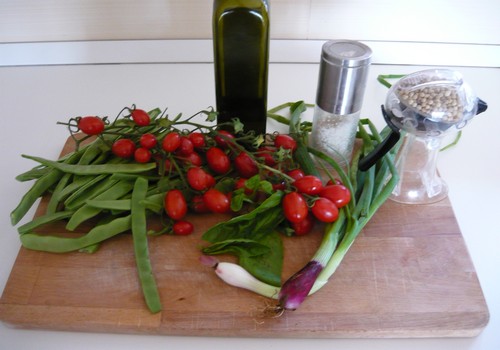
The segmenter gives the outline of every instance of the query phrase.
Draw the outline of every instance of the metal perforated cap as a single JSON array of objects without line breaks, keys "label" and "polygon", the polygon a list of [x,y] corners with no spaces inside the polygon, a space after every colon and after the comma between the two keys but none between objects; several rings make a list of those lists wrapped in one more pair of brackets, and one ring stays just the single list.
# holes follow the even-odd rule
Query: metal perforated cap
[{"label": "metal perforated cap", "polygon": [[340,115],[354,113],[360,110],[361,108],[368,71],[369,66],[371,62],[372,52],[369,47],[357,41],[345,40],[333,40],[325,43],[322,48],[320,71],[316,102],[322,109],[328,112]]},{"label": "metal perforated cap", "polygon": [[354,67],[363,66],[368,64],[371,62],[372,50],[366,45],[356,41],[344,40],[333,40],[325,43],[322,49],[323,58],[330,63],[338,66],[347,67]]}]

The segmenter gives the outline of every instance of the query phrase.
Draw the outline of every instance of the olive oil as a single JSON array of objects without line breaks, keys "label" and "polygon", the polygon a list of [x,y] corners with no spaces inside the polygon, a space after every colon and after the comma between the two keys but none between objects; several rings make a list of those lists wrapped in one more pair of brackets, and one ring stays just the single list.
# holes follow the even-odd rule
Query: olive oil
[{"label": "olive oil", "polygon": [[213,24],[214,59],[216,90],[216,101],[219,124],[230,121],[234,118],[239,118],[245,127],[245,131],[253,130],[258,134],[266,132],[267,93],[269,50],[269,9],[267,1],[246,0],[214,0]]}]

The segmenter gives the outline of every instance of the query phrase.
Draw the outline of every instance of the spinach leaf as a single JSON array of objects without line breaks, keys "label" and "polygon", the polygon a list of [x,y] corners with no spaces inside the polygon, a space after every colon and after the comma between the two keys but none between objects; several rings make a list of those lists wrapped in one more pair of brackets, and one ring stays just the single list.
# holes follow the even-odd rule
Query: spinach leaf
[{"label": "spinach leaf", "polygon": [[283,247],[280,234],[275,229],[284,219],[281,206],[281,200],[284,194],[282,191],[276,191],[256,208],[248,213],[240,215],[229,220],[215,225],[205,232],[202,238],[213,244],[203,249],[203,253],[210,255],[225,254],[231,254],[238,257],[240,265],[261,281],[277,286],[281,286],[281,274],[283,262]]},{"label": "spinach leaf", "polygon": [[226,221],[215,225],[208,230],[203,234],[202,239],[212,243],[218,242],[230,239],[243,238],[251,238],[255,239],[255,237],[267,233],[276,227],[284,219],[281,210],[281,199],[284,193],[281,191],[277,191],[270,196],[260,205],[249,213],[243,214]]}]

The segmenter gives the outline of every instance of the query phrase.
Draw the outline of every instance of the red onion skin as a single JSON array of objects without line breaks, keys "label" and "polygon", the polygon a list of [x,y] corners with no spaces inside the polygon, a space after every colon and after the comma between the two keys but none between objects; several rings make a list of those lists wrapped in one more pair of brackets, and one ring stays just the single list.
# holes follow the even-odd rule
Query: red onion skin
[{"label": "red onion skin", "polygon": [[324,268],[319,262],[313,260],[309,262],[300,270],[289,278],[282,286],[279,295],[279,306],[286,310],[294,310],[300,306],[309,293],[319,274]]}]

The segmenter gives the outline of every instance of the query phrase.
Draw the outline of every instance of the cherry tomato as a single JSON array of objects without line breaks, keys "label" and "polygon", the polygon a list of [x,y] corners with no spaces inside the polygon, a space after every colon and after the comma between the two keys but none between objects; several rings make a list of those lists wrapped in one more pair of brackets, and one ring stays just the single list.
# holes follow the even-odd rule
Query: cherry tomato
[{"label": "cherry tomato", "polygon": [[175,171],[176,169],[176,167],[175,167],[170,159],[165,159],[164,164],[164,169],[166,174],[169,174]]},{"label": "cherry tomato", "polygon": [[244,193],[248,195],[252,194],[253,192],[252,190],[246,187],[246,183],[247,179],[245,178],[240,178],[236,181],[235,186],[235,190],[237,190],[241,188],[244,188]]},{"label": "cherry tomato", "polygon": [[173,231],[175,235],[187,235],[191,234],[194,230],[194,227],[192,223],[188,221],[182,220],[177,220],[173,225]]},{"label": "cherry tomato", "polygon": [[298,192],[303,193],[310,195],[315,195],[319,193],[323,187],[321,179],[313,175],[306,175],[294,181],[293,184],[297,189]]},{"label": "cherry tomato", "polygon": [[262,158],[267,166],[273,166],[276,164],[276,160],[273,158],[273,154],[275,151],[275,149],[267,146],[265,146],[258,149],[257,153],[257,157]]},{"label": "cherry tomato", "polygon": [[205,146],[205,138],[203,134],[199,132],[193,132],[189,134],[188,137],[193,144],[194,147],[197,148],[201,148]]},{"label": "cherry tomato", "polygon": [[171,132],[167,134],[163,140],[162,145],[163,150],[167,152],[174,152],[181,144],[181,136],[176,132]]},{"label": "cherry tomato", "polygon": [[208,209],[212,212],[217,213],[224,213],[228,211],[230,207],[230,203],[229,199],[225,194],[214,188],[211,188],[203,194],[203,200]]},{"label": "cherry tomato", "polygon": [[207,173],[207,179],[208,187],[212,187],[215,186],[216,182],[214,177],[211,174]]},{"label": "cherry tomato", "polygon": [[141,135],[139,142],[140,146],[147,149],[151,149],[155,147],[157,143],[157,139],[156,136],[150,133],[145,134]]},{"label": "cherry tomato", "polygon": [[180,190],[175,189],[169,190],[166,194],[164,201],[164,207],[166,212],[168,216],[174,220],[180,220],[186,215],[187,211],[187,203],[183,194]]},{"label": "cherry tomato", "polygon": [[282,148],[290,150],[293,152],[297,148],[297,144],[295,140],[291,136],[284,134],[279,134],[275,136],[274,145],[278,148]]},{"label": "cherry tomato", "polygon": [[134,158],[136,162],[141,163],[146,163],[150,161],[152,157],[152,154],[150,150],[146,148],[140,147],[136,149],[134,153]]},{"label": "cherry tomato", "polygon": [[104,122],[101,118],[93,116],[87,116],[79,119],[77,125],[78,123],[78,128],[84,133],[88,135],[96,135],[101,134],[105,127],[105,123]]},{"label": "cherry tomato", "polygon": [[299,179],[305,176],[305,173],[300,169],[294,169],[288,172],[287,171],[287,175],[291,177],[295,180]]},{"label": "cherry tomato", "polygon": [[182,138],[181,136],[181,141],[179,146],[176,150],[177,154],[179,154],[181,156],[187,156],[194,152],[194,146],[190,139],[187,137],[183,136]]},{"label": "cherry tomato", "polygon": [[331,201],[339,208],[343,207],[349,203],[351,199],[351,194],[347,187],[343,185],[335,184],[337,185],[332,185],[326,186],[320,191],[319,196],[329,199]]},{"label": "cherry tomato", "polygon": [[134,153],[136,148],[135,144],[132,140],[128,139],[120,139],[116,141],[115,141],[112,146],[112,153],[116,156],[122,158],[130,158]]},{"label": "cherry tomato", "polygon": [[206,153],[206,157],[208,165],[215,173],[220,174],[224,174],[230,170],[230,160],[226,153],[222,149],[218,147],[211,147]]},{"label": "cherry tomato", "polygon": [[273,190],[284,190],[286,187],[286,183],[285,181],[281,181],[277,183],[273,183],[272,186]]},{"label": "cherry tomato", "polygon": [[308,214],[305,219],[297,223],[291,223],[291,226],[297,236],[305,235],[305,234],[309,233],[313,229],[315,221],[314,222],[314,217]]},{"label": "cherry tomato", "polygon": [[209,183],[211,182],[209,178],[210,175],[205,172],[202,168],[198,167],[192,167],[188,169],[187,174],[187,180],[190,186],[194,189],[200,191],[207,189],[209,187]]},{"label": "cherry tomato", "polygon": [[207,213],[210,211],[206,205],[203,199],[203,196],[201,195],[194,195],[191,201],[191,206],[192,210],[196,213]]},{"label": "cherry tomato", "polygon": [[292,192],[285,195],[282,202],[283,210],[286,219],[292,223],[298,223],[302,221],[307,217],[308,213],[308,207],[306,202],[303,196],[296,192]]},{"label": "cherry tomato", "polygon": [[343,185],[342,181],[340,179],[336,178],[333,181],[330,179],[327,181],[326,186],[333,185]]},{"label": "cherry tomato", "polygon": [[254,159],[251,157],[245,152],[241,152],[235,158],[233,162],[234,162],[234,166],[240,175],[243,177],[249,178],[257,174],[259,170],[257,165]]},{"label": "cherry tomato", "polygon": [[219,130],[218,129],[217,134],[214,138],[214,139],[219,146],[223,148],[226,148],[228,144],[228,142],[233,142],[231,141],[235,138],[233,134],[225,130]]},{"label": "cherry tomato", "polygon": [[131,112],[131,116],[136,125],[141,126],[146,126],[150,124],[150,118],[147,112],[141,109],[136,109]]},{"label": "cherry tomato", "polygon": [[338,209],[334,203],[328,199],[323,197],[319,197],[314,203],[311,209],[314,216],[319,220],[323,222],[330,223],[336,220],[339,214]]},{"label": "cherry tomato", "polygon": [[196,152],[192,152],[192,153],[186,156],[181,157],[182,161],[186,164],[196,166],[200,166],[203,164],[203,160],[201,156]]}]

